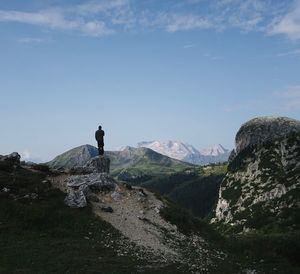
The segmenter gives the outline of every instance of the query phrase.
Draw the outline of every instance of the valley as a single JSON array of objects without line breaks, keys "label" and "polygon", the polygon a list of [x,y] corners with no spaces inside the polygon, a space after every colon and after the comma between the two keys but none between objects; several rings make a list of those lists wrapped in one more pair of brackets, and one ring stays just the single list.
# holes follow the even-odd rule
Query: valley
[{"label": "valley", "polygon": [[[167,273],[298,273],[300,240],[299,223],[299,145],[300,122],[292,119],[263,117],[243,124],[236,137],[237,146],[228,162],[201,166],[174,159],[145,147],[134,148],[127,147],[119,151],[107,151],[103,157],[98,157],[96,148],[89,145],[80,146],[64,153],[46,164],[36,164],[21,162],[18,153],[0,157],[0,235],[1,247],[0,272],[21,273],[37,272],[86,273]],[[272,132],[269,136],[263,131]]]}]

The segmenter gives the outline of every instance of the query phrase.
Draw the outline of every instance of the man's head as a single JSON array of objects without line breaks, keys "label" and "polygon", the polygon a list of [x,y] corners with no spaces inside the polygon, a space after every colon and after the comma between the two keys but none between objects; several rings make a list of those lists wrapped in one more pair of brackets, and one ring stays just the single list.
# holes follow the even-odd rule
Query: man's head
[{"label": "man's head", "polygon": [[102,128],[102,126],[99,126],[98,129],[101,130]]}]

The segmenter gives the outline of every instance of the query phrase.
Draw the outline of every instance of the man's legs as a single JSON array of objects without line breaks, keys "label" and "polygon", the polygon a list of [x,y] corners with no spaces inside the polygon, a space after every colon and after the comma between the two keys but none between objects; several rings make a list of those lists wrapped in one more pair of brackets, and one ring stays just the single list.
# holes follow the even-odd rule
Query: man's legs
[{"label": "man's legs", "polygon": [[102,156],[104,153],[104,144],[100,142],[98,142],[98,151],[100,156]]}]

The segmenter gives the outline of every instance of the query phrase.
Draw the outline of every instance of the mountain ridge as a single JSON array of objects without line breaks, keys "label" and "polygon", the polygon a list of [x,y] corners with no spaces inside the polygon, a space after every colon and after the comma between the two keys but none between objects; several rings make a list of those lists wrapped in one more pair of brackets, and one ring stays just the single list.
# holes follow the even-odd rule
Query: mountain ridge
[{"label": "mountain ridge", "polygon": [[[148,148],[136,148],[128,146],[126,148],[120,151],[106,151],[105,156],[109,157],[111,161],[111,167],[112,171],[117,170],[131,168],[135,168],[148,165],[152,166],[154,165],[162,168],[171,169],[182,169],[187,168],[192,166],[191,164],[180,161],[166,156],[158,153]],[[50,167],[54,169],[63,169],[65,168],[70,169],[75,167],[84,166],[91,159],[98,156],[98,152],[97,148],[91,145],[86,144],[86,145],[79,146],[69,150],[57,156],[52,160],[46,163]]]},{"label": "mountain ridge", "polygon": [[212,163],[226,162],[228,159],[230,154],[230,150],[226,149],[220,144],[216,144],[209,148],[198,150],[193,146],[185,142],[168,140],[166,141],[159,141],[147,141],[139,142],[137,146],[140,147],[146,147],[165,155],[175,159],[194,164],[199,165],[204,165]]}]

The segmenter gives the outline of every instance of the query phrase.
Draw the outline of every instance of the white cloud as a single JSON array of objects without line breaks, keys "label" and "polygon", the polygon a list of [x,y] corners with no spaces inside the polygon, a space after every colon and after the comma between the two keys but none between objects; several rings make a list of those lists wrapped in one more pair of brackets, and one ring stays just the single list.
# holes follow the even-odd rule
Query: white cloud
[{"label": "white cloud", "polygon": [[209,53],[205,53],[204,52],[203,57],[210,59],[211,61],[215,61],[222,60],[225,58],[221,56],[219,56],[213,55]]},{"label": "white cloud", "polygon": [[113,32],[111,29],[107,28],[104,22],[93,20],[95,21],[89,21],[79,17],[72,19],[67,18],[66,14],[62,10],[58,9],[49,9],[41,11],[33,12],[26,12],[14,11],[10,10],[6,11],[0,10],[0,21],[5,22],[12,22],[29,24],[34,25],[47,27],[55,29],[66,30],[72,30],[81,32],[87,35],[96,36],[100,36],[110,34]]},{"label": "white cloud", "polygon": [[275,3],[270,0],[218,0],[214,1],[204,0],[194,0],[192,10],[183,12],[185,6],[192,3],[189,1],[185,1],[186,4],[179,5],[180,9],[171,8],[167,11],[161,12],[157,14],[146,12],[143,13],[143,22],[146,27],[158,27],[167,31],[172,32],[199,29],[213,29],[219,31],[221,31],[232,28],[236,28],[245,31],[260,31],[264,32],[267,30],[271,20],[276,17],[282,14],[286,11],[282,3]]},{"label": "white cloud", "polygon": [[65,20],[64,16],[60,10],[54,9],[50,9],[52,10],[47,10],[35,12],[23,12],[10,10],[8,11],[0,11],[0,21],[13,22],[24,23],[36,25],[42,25],[54,28],[66,29],[70,29],[77,28],[80,24],[80,22],[72,20]]},{"label": "white cloud", "polygon": [[73,12],[81,16],[86,17],[95,17],[100,16],[106,20],[110,25],[115,26],[120,25],[126,28],[132,27],[136,23],[136,19],[134,14],[132,9],[130,5],[130,0],[102,0],[98,1],[94,0],[95,1],[90,1],[80,5],[76,6],[73,10]]},{"label": "white cloud", "polygon": [[199,16],[192,14],[187,14],[165,13],[161,13],[157,18],[154,24],[160,27],[165,29],[168,32],[174,32],[187,30],[198,29],[206,29],[211,27],[211,23],[206,19],[200,16]]},{"label": "white cloud", "polygon": [[28,161],[31,157],[31,152],[27,149],[24,150],[24,151],[20,153],[21,156],[21,160]]},{"label": "white cloud", "polygon": [[278,57],[292,56],[290,57],[300,56],[300,49],[295,49],[295,50],[284,52],[278,53],[277,56]]},{"label": "white cloud", "polygon": [[[232,28],[236,28],[242,31],[261,31],[270,34],[285,34],[292,39],[300,39],[300,0],[275,1],[269,0],[217,0],[213,1],[209,0],[174,0],[160,6],[151,1],[140,2],[139,0],[94,0],[90,1],[83,1],[79,4],[36,11],[34,12],[27,12],[12,10],[0,10],[0,22],[11,22],[28,24],[60,30],[76,31],[89,36],[101,36],[115,33],[119,31],[148,29],[152,30],[159,29],[172,33],[180,31],[185,31],[207,29],[221,31]],[[294,9],[291,11],[291,1],[295,1]]]},{"label": "white cloud", "polygon": [[242,1],[236,0],[219,0],[214,8],[213,6],[214,11],[213,14],[217,15],[214,20],[217,24],[216,28],[225,29],[231,27],[235,27],[244,30],[248,31],[262,28],[258,24],[262,23],[267,12],[266,1],[260,0],[246,0]]},{"label": "white cloud", "polygon": [[123,9],[124,7],[128,7],[129,3],[129,1],[127,0],[112,0],[108,1],[93,1],[87,2],[83,4],[77,6],[76,9],[77,12],[83,14],[94,14],[106,12],[113,10],[119,9]]},{"label": "white cloud", "polygon": [[21,43],[45,43],[52,42],[53,40],[49,38],[45,38],[29,37],[25,37],[18,39],[18,42]]},{"label": "white cloud", "polygon": [[273,23],[270,25],[269,32],[271,34],[281,34],[285,35],[289,38],[294,40],[296,39],[300,39],[300,0],[296,0],[294,6],[290,12],[281,17],[275,18]]},{"label": "white cloud", "polygon": [[182,47],[185,49],[187,49],[192,48],[198,46],[195,44],[187,44]]}]

